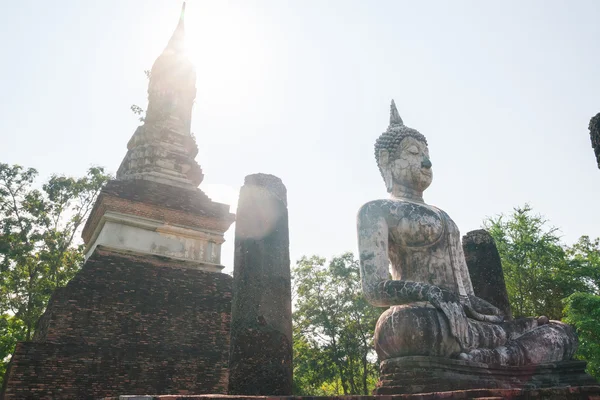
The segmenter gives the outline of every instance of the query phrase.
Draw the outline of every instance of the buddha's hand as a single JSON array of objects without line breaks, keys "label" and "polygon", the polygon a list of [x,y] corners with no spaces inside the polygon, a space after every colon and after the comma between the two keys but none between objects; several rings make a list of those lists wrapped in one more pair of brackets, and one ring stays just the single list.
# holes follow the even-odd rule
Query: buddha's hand
[{"label": "buddha's hand", "polygon": [[459,298],[457,294],[451,291],[432,285],[427,291],[426,296],[427,300],[436,308],[442,310],[442,304],[447,303],[453,303],[460,304]]},{"label": "buddha's hand", "polygon": [[436,286],[432,286],[427,292],[426,297],[431,304],[442,312],[447,318],[452,335],[456,338],[461,348],[466,348],[466,344],[468,343],[468,320],[463,307],[457,294],[451,291]]},{"label": "buddha's hand", "polygon": [[498,324],[504,321],[504,315],[501,310],[484,300],[473,295],[467,295],[467,297],[461,299],[463,304],[463,307],[467,316],[475,320]]},{"label": "buddha's hand", "polygon": [[498,308],[487,301],[483,299],[473,295],[469,295],[467,296],[469,304],[476,312],[484,314],[504,317],[504,313]]}]

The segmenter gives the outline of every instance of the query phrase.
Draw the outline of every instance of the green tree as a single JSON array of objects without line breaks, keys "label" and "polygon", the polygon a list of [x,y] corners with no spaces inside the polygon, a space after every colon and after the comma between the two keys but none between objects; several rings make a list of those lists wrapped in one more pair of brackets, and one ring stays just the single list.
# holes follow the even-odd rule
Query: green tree
[{"label": "green tree", "polygon": [[339,257],[335,257],[326,265],[325,259],[315,256],[308,258],[304,256],[293,270],[295,310],[293,315],[294,325],[294,383],[296,394],[325,395],[347,395],[370,394],[377,379],[377,362],[372,343],[375,324],[382,311],[367,303],[362,295],[358,262],[350,252]]},{"label": "green tree", "polygon": [[576,357],[588,361],[587,372],[597,379],[600,379],[600,296],[587,293],[578,292],[573,294],[566,299],[565,316],[564,321],[574,326],[577,330],[579,341],[579,345]]},{"label": "green tree", "polygon": [[572,268],[580,274],[583,282],[586,286],[586,291],[600,296],[600,238],[592,240],[587,236],[582,236],[573,246],[567,249],[567,254]]},{"label": "green tree", "polygon": [[13,316],[5,314],[0,316],[0,386],[2,385],[2,381],[4,376],[9,359],[14,350],[16,343],[25,339],[25,333],[24,326],[21,320],[18,319]]},{"label": "green tree", "polygon": [[530,206],[526,205],[515,209],[510,216],[501,215],[484,221],[484,225],[495,239],[502,261],[506,284],[513,311],[516,317],[546,315],[553,319],[562,319],[575,327],[579,337],[579,346],[576,357],[588,361],[587,372],[600,380],[600,238],[592,240],[587,236],[582,236],[573,246],[568,247],[561,244],[557,228],[549,227],[547,221],[538,215],[534,214]]},{"label": "green tree", "polygon": [[578,292],[568,297],[565,302],[564,321],[573,325],[577,330],[579,341],[579,346],[576,356],[588,362],[587,372],[596,378],[600,380],[600,238],[592,240],[587,236],[582,236],[574,245],[567,250],[571,265],[581,271],[588,293]]},{"label": "green tree", "polygon": [[83,247],[75,237],[90,212],[101,188],[110,177],[99,167],[90,168],[85,176],[78,178],[53,175],[38,190],[34,183],[37,173],[35,169],[0,163],[0,313],[2,317],[0,329],[2,346],[0,356],[2,361],[11,353],[17,340],[31,340],[36,323],[43,312],[54,289],[65,285],[81,266],[83,258]]},{"label": "green tree", "polygon": [[563,306],[562,300],[573,293],[580,291],[587,291],[588,286],[582,264],[570,262],[567,253],[561,243],[557,228],[548,226],[548,221],[534,213],[528,204],[515,208],[512,214],[487,219],[483,226],[488,230],[494,239],[501,257],[510,302],[515,317],[545,315],[552,319],[561,319]]}]

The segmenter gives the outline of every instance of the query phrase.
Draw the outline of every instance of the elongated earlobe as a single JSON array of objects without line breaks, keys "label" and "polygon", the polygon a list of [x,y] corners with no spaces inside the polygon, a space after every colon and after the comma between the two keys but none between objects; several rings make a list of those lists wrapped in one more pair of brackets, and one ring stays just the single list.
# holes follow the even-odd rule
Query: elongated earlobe
[{"label": "elongated earlobe", "polygon": [[392,190],[393,180],[391,167],[389,164],[389,151],[382,149],[379,153],[379,164],[381,168],[382,175],[388,192],[389,194]]}]

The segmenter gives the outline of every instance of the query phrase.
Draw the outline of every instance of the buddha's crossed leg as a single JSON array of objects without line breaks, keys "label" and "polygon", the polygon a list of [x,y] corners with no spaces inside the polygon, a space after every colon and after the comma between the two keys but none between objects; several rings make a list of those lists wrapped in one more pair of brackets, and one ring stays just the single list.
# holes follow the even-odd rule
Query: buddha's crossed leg
[{"label": "buddha's crossed leg", "polygon": [[[508,335],[508,339],[504,344],[494,347],[488,345],[492,343],[479,343],[483,345],[459,355],[459,359],[484,363],[517,366],[555,362],[571,359],[577,348],[577,337],[572,327],[558,321],[552,321],[544,325],[538,326],[520,333],[518,324],[522,324],[536,319],[526,319],[506,322],[502,324]],[[470,329],[481,329],[480,323],[470,321]]]}]

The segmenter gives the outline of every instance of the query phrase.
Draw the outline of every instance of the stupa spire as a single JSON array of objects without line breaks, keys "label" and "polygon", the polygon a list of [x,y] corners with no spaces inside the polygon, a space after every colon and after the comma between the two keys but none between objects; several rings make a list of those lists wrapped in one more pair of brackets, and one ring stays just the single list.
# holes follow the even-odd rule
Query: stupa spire
[{"label": "stupa spire", "polygon": [[399,125],[404,125],[403,122],[402,118],[400,116],[398,111],[394,100],[392,98],[390,108],[390,126]]},{"label": "stupa spire", "polygon": [[194,66],[185,49],[185,32],[184,21],[186,4],[184,1],[179,21],[166,47],[153,64],[150,74],[148,89],[148,104],[143,125],[138,128],[128,144],[128,152],[117,173],[117,178],[122,180],[131,179],[146,179],[181,187],[196,188],[204,178],[201,169],[195,160],[198,150],[195,140],[191,134],[192,109],[196,95],[196,74]]},{"label": "stupa spire", "polygon": [[184,51],[185,49],[185,16],[186,2],[184,1],[182,5],[179,21],[165,49],[165,50]]}]

